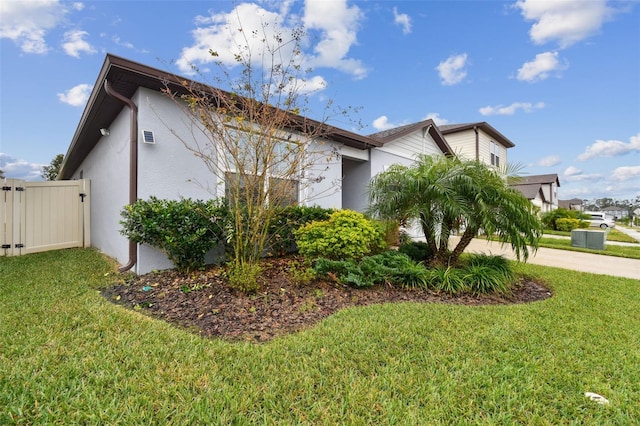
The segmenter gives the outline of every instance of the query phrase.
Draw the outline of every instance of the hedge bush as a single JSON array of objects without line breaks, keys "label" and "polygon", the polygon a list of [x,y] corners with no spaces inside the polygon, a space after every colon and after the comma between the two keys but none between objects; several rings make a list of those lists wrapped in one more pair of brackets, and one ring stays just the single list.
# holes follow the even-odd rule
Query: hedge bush
[{"label": "hedge bush", "polygon": [[228,210],[223,200],[212,200],[206,201],[186,199],[176,200],[159,199],[153,196],[148,200],[139,200],[132,205],[125,206],[121,213],[121,234],[134,242],[148,245],[162,250],[173,263],[179,272],[187,273],[205,266],[205,254],[219,243],[224,240],[224,231],[228,218]]},{"label": "hedge bush", "polygon": [[573,229],[586,228],[589,226],[589,223],[583,220],[570,218],[557,218],[555,222],[556,230],[560,231],[569,232],[573,230]]},{"label": "hedge bush", "polygon": [[410,241],[403,244],[398,248],[398,251],[407,255],[416,262],[427,262],[434,256],[426,242],[416,241]]},{"label": "hedge bush", "polygon": [[302,206],[288,206],[279,209],[274,220],[270,225],[267,252],[268,254],[280,256],[297,251],[294,232],[302,226],[313,221],[323,221],[328,220],[331,214],[336,211],[333,209],[327,209],[315,206],[310,207]]},{"label": "hedge bush", "polygon": [[379,252],[386,248],[383,228],[360,213],[350,210],[340,210],[331,214],[327,221],[314,221],[303,226],[294,232],[295,239],[300,254],[310,259],[321,257],[334,260],[343,259],[359,259],[369,254]]},{"label": "hedge bush", "polygon": [[558,224],[558,220],[563,219],[575,219],[582,223],[580,223],[579,227],[588,227],[588,222],[581,220],[584,215],[578,211],[570,210],[563,208],[559,208],[543,214],[541,220],[545,228],[560,231]]}]

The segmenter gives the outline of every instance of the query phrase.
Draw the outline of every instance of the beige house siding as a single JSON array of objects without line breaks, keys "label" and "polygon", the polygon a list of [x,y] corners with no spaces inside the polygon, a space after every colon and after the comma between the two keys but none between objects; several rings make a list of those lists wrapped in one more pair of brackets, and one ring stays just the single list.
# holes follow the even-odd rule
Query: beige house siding
[{"label": "beige house siding", "polygon": [[448,143],[454,152],[459,158],[466,159],[476,159],[475,140],[475,133],[472,129],[467,131],[458,132],[446,135],[445,138]]},{"label": "beige house siding", "polygon": [[387,143],[382,147],[375,149],[405,158],[410,159],[415,159],[416,154],[425,154],[429,155],[438,154],[442,154],[442,152],[433,139],[427,132],[423,136],[423,131],[417,131],[398,139]]},{"label": "beige house siding", "polygon": [[498,150],[499,162],[500,166],[507,164],[507,148],[498,142],[489,135],[481,130],[478,133],[478,158],[476,155],[476,142],[475,131],[471,129],[445,135],[447,141],[455,153],[455,154],[464,159],[478,160],[486,164],[491,164],[491,150],[490,152],[491,141],[496,142]]}]

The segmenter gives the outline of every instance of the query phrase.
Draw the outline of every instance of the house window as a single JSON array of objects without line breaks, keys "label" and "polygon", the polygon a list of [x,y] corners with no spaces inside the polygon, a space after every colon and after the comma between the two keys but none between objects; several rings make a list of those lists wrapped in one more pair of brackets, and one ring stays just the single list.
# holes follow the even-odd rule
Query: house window
[{"label": "house window", "polygon": [[261,199],[265,199],[268,202],[273,202],[282,207],[292,205],[296,205],[299,201],[299,184],[296,180],[271,177],[262,180],[260,176],[246,174],[242,175],[232,172],[227,172],[225,175],[225,197],[231,201],[235,195],[231,190],[237,187],[239,196],[244,199],[249,198],[256,202]]},{"label": "house window", "polygon": [[491,166],[492,165],[498,167],[500,167],[500,149],[498,145],[498,144],[493,141],[490,141]]},{"label": "house window", "polygon": [[[231,201],[234,196],[255,201],[261,200],[283,206],[298,204],[299,198],[299,181],[290,177],[297,176],[304,150],[302,144],[275,136],[265,136],[258,133],[247,132],[237,128],[228,128],[229,134],[234,136],[237,145],[233,152],[227,151],[225,164],[220,166],[229,171],[225,173],[225,197]],[[238,173],[242,169],[245,173]],[[234,189],[239,190],[233,194]]]}]

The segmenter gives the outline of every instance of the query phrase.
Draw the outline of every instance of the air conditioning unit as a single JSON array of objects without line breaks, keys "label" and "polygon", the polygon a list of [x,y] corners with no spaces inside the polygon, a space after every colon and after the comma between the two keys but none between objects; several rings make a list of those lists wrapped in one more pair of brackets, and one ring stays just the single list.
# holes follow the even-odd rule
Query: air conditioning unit
[{"label": "air conditioning unit", "polygon": [[600,231],[587,231],[586,240],[586,248],[597,250],[604,250],[606,246],[606,232]]},{"label": "air conditioning unit", "polygon": [[575,229],[571,231],[571,246],[574,247],[586,248],[587,233],[588,231],[584,229]]}]

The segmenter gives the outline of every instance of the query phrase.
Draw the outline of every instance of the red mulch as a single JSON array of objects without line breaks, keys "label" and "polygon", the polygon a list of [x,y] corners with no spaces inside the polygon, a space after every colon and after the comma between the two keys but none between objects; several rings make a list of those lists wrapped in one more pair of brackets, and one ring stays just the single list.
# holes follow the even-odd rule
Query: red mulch
[{"label": "red mulch", "polygon": [[292,281],[287,273],[294,258],[280,258],[264,260],[261,290],[251,295],[230,289],[225,280],[224,269],[217,267],[210,267],[189,276],[180,275],[173,270],[168,270],[136,277],[126,284],[117,284],[104,290],[103,295],[110,301],[138,310],[152,316],[187,328],[207,337],[215,337],[233,340],[267,341],[279,335],[295,332],[308,327],[343,308],[391,302],[417,302],[446,303],[468,305],[488,305],[526,303],[545,299],[551,297],[551,292],[541,284],[521,278],[510,296],[487,295],[477,296],[466,294],[456,296],[428,290],[410,290],[389,285],[360,289],[345,286],[329,280],[315,280],[308,284],[298,284]]}]

